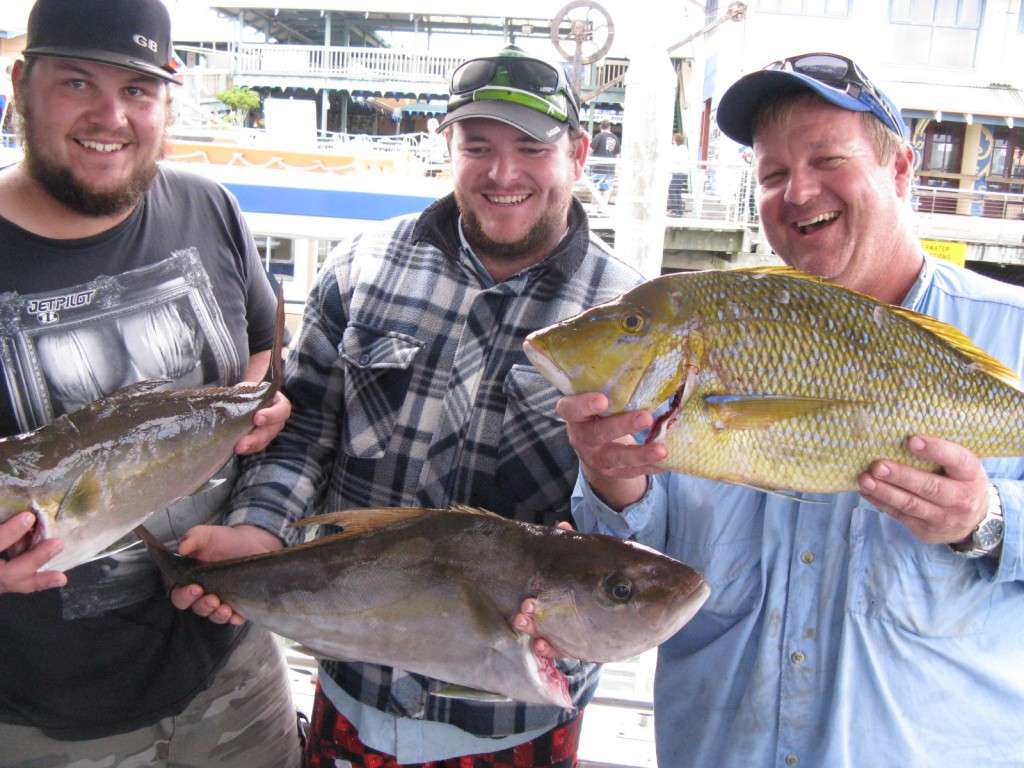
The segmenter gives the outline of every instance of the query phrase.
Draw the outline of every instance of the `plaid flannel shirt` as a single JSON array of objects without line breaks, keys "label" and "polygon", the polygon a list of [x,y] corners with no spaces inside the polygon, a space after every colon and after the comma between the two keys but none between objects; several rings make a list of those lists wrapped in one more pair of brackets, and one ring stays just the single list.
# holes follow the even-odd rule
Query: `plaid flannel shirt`
[{"label": "plaid flannel shirt", "polygon": [[[569,501],[578,471],[577,460],[554,409],[560,394],[529,365],[521,346],[528,333],[613,298],[642,280],[638,272],[614,258],[600,240],[590,234],[583,208],[573,200],[568,233],[547,260],[497,284],[459,238],[459,211],[450,195],[418,215],[382,222],[339,244],[329,256],[308,299],[301,332],[286,362],[285,390],[294,407],[286,427],[264,453],[246,461],[232,499],[230,523],[257,524],[291,541],[288,522],[325,510],[387,506],[445,507],[456,502],[481,507],[515,519],[546,525],[570,519]],[[344,690],[361,702],[393,714],[450,723],[479,736],[498,736],[527,731],[569,719],[575,712],[511,702],[478,702],[429,695],[430,679],[377,665],[330,661],[321,665]],[[577,707],[589,701],[597,682],[596,665],[565,665]]]}]

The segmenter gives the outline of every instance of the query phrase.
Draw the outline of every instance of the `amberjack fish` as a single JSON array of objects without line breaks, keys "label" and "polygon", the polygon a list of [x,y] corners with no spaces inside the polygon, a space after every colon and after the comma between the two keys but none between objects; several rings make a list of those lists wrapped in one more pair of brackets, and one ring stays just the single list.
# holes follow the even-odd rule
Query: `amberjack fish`
[{"label": "amberjack fish", "polygon": [[598,534],[584,534],[509,520],[482,510],[458,507],[450,509],[387,508],[338,512],[306,519],[300,523],[344,525],[344,531],[269,554],[227,561],[203,563],[170,553],[141,526],[139,532],[171,586],[195,583],[229,603],[248,620],[301,644],[320,657],[377,663],[404,669],[453,684],[533,703],[571,707],[566,678],[550,660],[534,655],[529,637],[513,630],[509,623],[524,597],[537,598],[536,622],[542,635],[571,656],[592,662],[626,659],[669,638],[690,620],[711,592],[701,575],[680,562],[636,543]]},{"label": "amberjack fish", "polygon": [[122,538],[153,513],[202,487],[231,456],[234,444],[252,428],[252,414],[272,401],[282,381],[281,354],[284,324],[283,299],[276,283],[278,305],[269,381],[235,385],[171,390],[169,380],[146,380],[121,389],[33,431],[0,440],[0,523],[25,510],[35,513],[37,521],[32,533],[32,544],[47,538],[60,538],[65,549],[45,565],[46,569],[67,570],[88,561]]},{"label": "amberjack fish", "polygon": [[834,492],[857,489],[857,477],[876,459],[886,458],[930,470],[936,469],[908,453],[905,440],[914,434],[938,436],[960,444],[982,457],[1024,455],[1024,397],[1015,371],[980,349],[957,328],[911,310],[886,304],[787,267],[677,273],[652,279],[612,301],[530,335],[523,346],[530,361],[564,394],[599,391],[609,396],[611,412],[654,408],[668,402],[646,439],[664,443],[669,453],[660,466],[685,473],[777,491]]}]

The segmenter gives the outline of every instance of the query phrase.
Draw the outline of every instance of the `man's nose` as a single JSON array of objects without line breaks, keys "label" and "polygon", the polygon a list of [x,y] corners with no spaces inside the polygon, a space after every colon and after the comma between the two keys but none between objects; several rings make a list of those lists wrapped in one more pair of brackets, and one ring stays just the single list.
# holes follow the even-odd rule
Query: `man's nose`
[{"label": "man's nose", "polygon": [[97,91],[92,100],[86,115],[91,122],[104,127],[118,127],[127,123],[125,106],[119,94],[102,91]]},{"label": "man's nose", "polygon": [[514,153],[508,152],[495,152],[489,172],[489,176],[492,181],[501,184],[505,184],[515,180],[518,176],[519,170],[519,164],[518,159]]},{"label": "man's nose", "polygon": [[785,198],[786,202],[795,205],[803,205],[814,197],[818,192],[819,185],[816,174],[811,169],[791,169],[786,183]]}]

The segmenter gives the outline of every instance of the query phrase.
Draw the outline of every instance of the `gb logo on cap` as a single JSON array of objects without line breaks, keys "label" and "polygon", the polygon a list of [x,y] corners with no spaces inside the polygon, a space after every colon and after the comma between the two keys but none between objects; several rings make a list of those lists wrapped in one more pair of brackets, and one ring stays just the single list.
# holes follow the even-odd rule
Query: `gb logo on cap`
[{"label": "gb logo on cap", "polygon": [[157,41],[148,38],[140,34],[137,33],[132,36],[134,42],[141,47],[147,48],[155,53],[159,53],[159,47]]}]

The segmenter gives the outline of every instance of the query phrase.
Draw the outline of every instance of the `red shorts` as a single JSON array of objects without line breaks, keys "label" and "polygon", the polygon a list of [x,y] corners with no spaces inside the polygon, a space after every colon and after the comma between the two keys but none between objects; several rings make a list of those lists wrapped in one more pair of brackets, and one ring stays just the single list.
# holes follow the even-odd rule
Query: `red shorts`
[{"label": "red shorts", "polygon": [[575,768],[583,713],[530,741],[493,753],[459,757],[400,767],[395,757],[372,749],[361,742],[353,725],[333,707],[318,685],[303,763],[308,768],[333,768],[335,759],[348,761],[355,768]]}]

